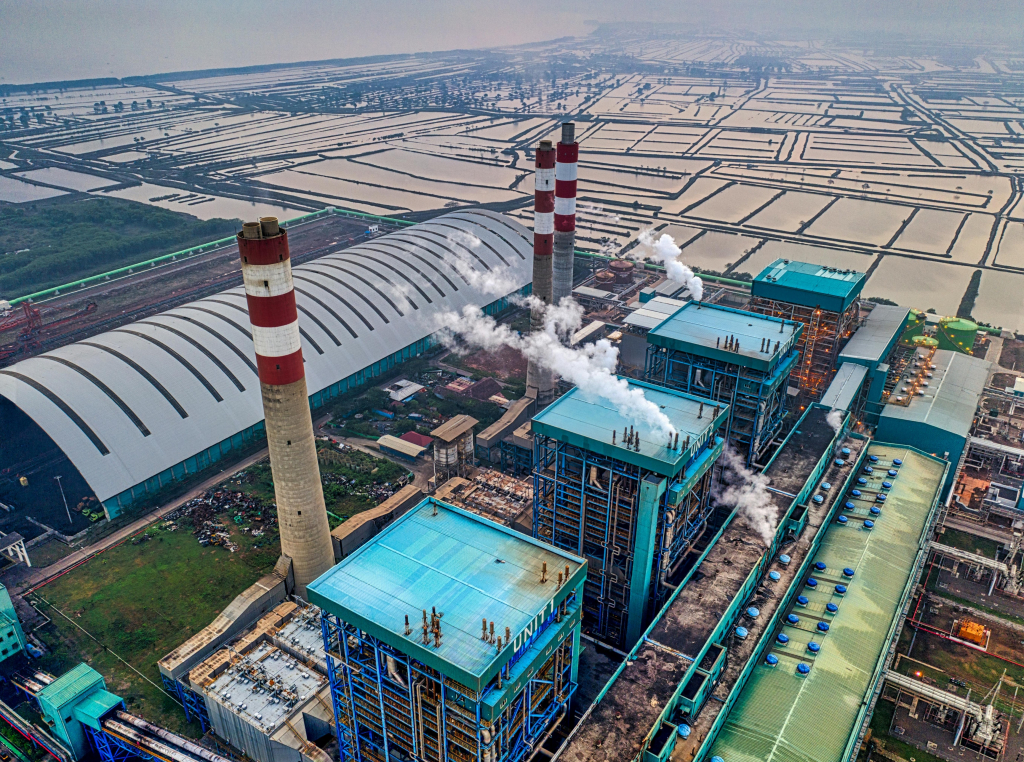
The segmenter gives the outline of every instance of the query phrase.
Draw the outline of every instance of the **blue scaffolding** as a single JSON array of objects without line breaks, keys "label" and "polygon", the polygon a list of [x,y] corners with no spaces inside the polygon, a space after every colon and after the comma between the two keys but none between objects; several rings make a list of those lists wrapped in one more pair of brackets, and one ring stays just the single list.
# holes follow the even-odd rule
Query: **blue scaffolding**
[{"label": "blue scaffolding", "polygon": [[166,675],[160,674],[166,691],[177,698],[181,704],[187,721],[198,720],[204,734],[210,727],[210,721],[205,698],[177,680],[172,679]]},{"label": "blue scaffolding", "polygon": [[725,444],[715,433],[728,417],[728,408],[709,404],[687,395],[638,382],[629,382],[669,416],[678,433],[669,450],[649,428],[621,431],[624,419],[607,403],[594,402],[574,389],[534,418],[534,494],[533,533],[536,538],[588,559],[588,576],[584,587],[583,628],[596,639],[620,648],[631,647],[672,589],[668,582],[704,530],[713,509],[710,503],[711,471]]},{"label": "blue scaffolding", "polygon": [[748,464],[764,457],[783,426],[790,375],[799,358],[797,346],[803,326],[794,322],[714,305],[700,305],[691,301],[649,332],[645,371],[647,381],[729,405],[730,414],[724,430],[726,440],[744,453]]},{"label": "blue scaffolding", "polygon": [[533,450],[521,447],[512,441],[501,440],[500,445],[500,470],[504,473],[517,477],[527,476],[532,472],[533,460]]}]

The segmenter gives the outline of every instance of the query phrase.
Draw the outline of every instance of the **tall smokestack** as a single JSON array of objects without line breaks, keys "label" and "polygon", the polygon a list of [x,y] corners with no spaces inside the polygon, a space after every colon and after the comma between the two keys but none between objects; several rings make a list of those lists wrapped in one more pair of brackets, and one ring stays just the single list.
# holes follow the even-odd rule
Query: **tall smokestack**
[{"label": "tall smokestack", "polygon": [[555,182],[554,231],[553,252],[553,301],[556,305],[563,298],[571,295],[573,285],[574,253],[575,248],[578,144],[575,140],[575,125],[571,122],[562,123],[561,139],[557,147]]},{"label": "tall smokestack", "polygon": [[296,594],[305,597],[307,585],[333,566],[334,558],[318,463],[304,371],[287,235],[276,218],[268,217],[256,222],[247,222],[237,237],[262,394],[271,467],[277,506],[282,554],[291,558]]},{"label": "tall smokestack", "polygon": [[[542,140],[536,152],[535,167],[534,257],[532,294],[545,306],[552,304],[552,260],[555,208],[555,151],[550,140]],[[527,371],[527,395],[536,398],[538,407],[544,407],[552,401],[554,396],[554,374],[530,360]],[[535,305],[531,313],[531,332],[537,333],[543,330],[543,306]]]}]

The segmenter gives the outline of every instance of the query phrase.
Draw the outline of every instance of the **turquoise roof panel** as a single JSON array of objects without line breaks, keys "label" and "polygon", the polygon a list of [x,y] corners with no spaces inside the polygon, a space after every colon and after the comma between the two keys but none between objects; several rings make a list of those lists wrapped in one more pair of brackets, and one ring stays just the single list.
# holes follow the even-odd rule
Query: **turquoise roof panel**
[{"label": "turquoise roof panel", "polygon": [[757,275],[752,284],[752,296],[775,300],[840,313],[850,307],[860,294],[866,279],[865,273],[782,259],[778,259]]},{"label": "turquoise roof panel", "polygon": [[[679,449],[669,448],[667,439],[650,424],[626,413],[609,400],[584,393],[579,387],[575,387],[535,416],[531,425],[534,435],[546,436],[641,467],[668,477],[675,477],[728,418],[728,406],[679,391],[624,378],[631,390],[641,392],[666,415],[679,434]],[[626,447],[623,441],[623,431],[632,426],[639,436],[639,452]],[[691,444],[685,446],[687,437]]]},{"label": "turquoise roof panel", "polygon": [[103,676],[97,671],[85,663],[80,663],[45,687],[38,693],[37,698],[42,702],[47,702],[54,707],[61,708],[89,691],[98,684],[102,689],[105,685]]},{"label": "turquoise roof panel", "polygon": [[75,705],[73,711],[75,718],[87,725],[97,730],[101,729],[101,719],[116,708],[123,706],[123,701],[120,697],[105,690],[100,690],[92,693],[84,700]]},{"label": "turquoise roof panel", "polygon": [[[802,324],[731,308],[689,301],[648,333],[649,344],[718,360],[770,373],[797,342],[803,328]],[[732,339],[736,341],[738,348],[726,349]]]},{"label": "turquoise roof panel", "polygon": [[[525,632],[547,617],[586,577],[586,560],[429,497],[307,587],[311,602],[475,690],[481,689],[513,654]],[[441,614],[442,644],[436,648],[432,637],[423,644],[423,611]],[[480,637],[483,619],[494,623],[496,635],[504,639],[506,627],[512,635],[512,647],[504,644],[501,652]],[[570,567],[568,583],[557,584],[566,566]],[[406,616],[412,633],[404,634]],[[541,581],[544,563],[547,567],[546,581]]]}]

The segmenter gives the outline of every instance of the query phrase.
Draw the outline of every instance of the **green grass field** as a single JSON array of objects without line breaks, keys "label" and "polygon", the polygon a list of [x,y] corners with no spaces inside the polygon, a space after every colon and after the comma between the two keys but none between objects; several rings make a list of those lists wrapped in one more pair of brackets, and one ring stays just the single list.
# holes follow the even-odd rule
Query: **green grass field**
[{"label": "green grass field", "polygon": [[233,529],[231,538],[241,546],[235,554],[219,546],[201,547],[186,527],[173,531],[153,526],[145,533],[150,539],[137,544],[125,543],[109,550],[39,590],[40,609],[53,619],[54,625],[38,631],[50,649],[39,665],[57,675],[84,659],[106,677],[109,689],[124,698],[130,710],[173,730],[195,736],[199,726],[187,726],[180,708],[162,690],[156,661],[209,623],[236,595],[272,568],[279,554],[276,538],[256,549],[254,539]]},{"label": "green grass field", "polygon": [[946,528],[942,534],[937,538],[939,542],[945,545],[981,555],[987,558],[994,558],[996,550],[1002,544],[990,539],[979,537],[969,533],[953,529]]}]

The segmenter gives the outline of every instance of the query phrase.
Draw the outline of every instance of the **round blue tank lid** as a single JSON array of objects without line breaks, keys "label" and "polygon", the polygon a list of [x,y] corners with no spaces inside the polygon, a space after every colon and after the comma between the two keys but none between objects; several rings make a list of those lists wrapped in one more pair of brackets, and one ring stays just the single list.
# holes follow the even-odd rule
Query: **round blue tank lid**
[{"label": "round blue tank lid", "polygon": [[840,466],[840,467],[845,465],[845,460],[838,458],[834,460],[834,462],[836,466]]},{"label": "round blue tank lid", "polygon": [[894,469],[889,469],[888,473],[889,476],[894,477],[898,475],[898,471]]},{"label": "round blue tank lid", "polygon": [[824,499],[823,495],[817,494],[812,498],[815,503],[819,504],[823,503]]},{"label": "round blue tank lid", "polygon": [[863,473],[872,474],[874,469],[870,466],[865,466],[863,470],[865,472]]},{"label": "round blue tank lid", "polygon": [[830,625],[826,622],[819,622],[817,625],[817,629],[822,632],[826,632],[830,629]]},{"label": "round blue tank lid", "polygon": [[843,575],[847,577],[853,577],[855,573],[855,570],[849,567],[847,567],[843,569]]},{"label": "round blue tank lid", "polygon": [[854,503],[849,501],[847,501],[844,505],[844,509],[848,510],[852,510],[856,507]]},{"label": "round blue tank lid", "polygon": [[835,585],[835,592],[841,595],[847,593],[847,586],[840,584]]},{"label": "round blue tank lid", "polygon": [[875,463],[879,461],[878,456],[874,455],[870,455],[869,458],[870,462]]},{"label": "round blue tank lid", "polygon": [[812,641],[808,643],[808,650],[814,653],[818,653],[820,649],[820,644]]},{"label": "round blue tank lid", "polygon": [[846,516],[840,515],[838,518],[838,523],[842,524],[846,524],[848,522],[848,518]]},{"label": "round blue tank lid", "polygon": [[809,600],[806,596],[800,595],[797,599],[798,605],[802,606],[806,606],[809,602]]},{"label": "round blue tank lid", "polygon": [[862,477],[858,477],[857,482],[858,484],[862,485],[866,485],[868,480],[866,478]]},{"label": "round blue tank lid", "polygon": [[898,466],[902,465],[903,461],[899,458],[895,458],[892,462],[894,465]]},{"label": "round blue tank lid", "polygon": [[853,489],[850,494],[854,497],[859,497],[863,494],[862,493],[861,491],[857,489]]},{"label": "round blue tank lid", "polygon": [[822,482],[820,486],[821,489],[826,491],[831,489],[831,484],[828,482]]},{"label": "round blue tank lid", "polygon": [[747,616],[751,618],[755,618],[759,616],[759,608],[751,606],[746,611]]},{"label": "round blue tank lid", "polygon": [[765,659],[766,664],[773,667],[777,665],[779,660],[776,656],[772,654],[768,654]]},{"label": "round blue tank lid", "polygon": [[792,625],[795,625],[799,623],[799,617],[794,614],[789,614],[787,617],[787,622]]},{"label": "round blue tank lid", "polygon": [[691,729],[688,725],[684,723],[679,725],[677,731],[680,737],[684,739],[688,738],[691,733]]},{"label": "round blue tank lid", "polygon": [[871,506],[870,511],[870,512],[873,516],[877,516],[881,513],[880,509],[876,506]]},{"label": "round blue tank lid", "polygon": [[768,577],[773,581],[778,581],[781,577],[781,575],[776,571],[770,571]]},{"label": "round blue tank lid", "polygon": [[723,758],[718,756],[716,756],[711,758],[711,762],[725,762]]},{"label": "round blue tank lid", "polygon": [[797,670],[800,674],[804,675],[809,674],[810,668],[807,664],[801,663],[797,665]]},{"label": "round blue tank lid", "polygon": [[783,565],[788,565],[791,560],[790,556],[786,554],[781,554],[778,558],[779,563]]},{"label": "round blue tank lid", "polygon": [[851,451],[848,447],[844,447],[841,449],[841,453],[845,456],[846,456],[850,455]]},{"label": "round blue tank lid", "polygon": [[806,586],[813,588],[815,588],[818,584],[817,580],[812,577],[806,580]]},{"label": "round blue tank lid", "polygon": [[869,529],[873,528],[874,524],[875,523],[871,520],[869,519],[864,521],[864,528]]},{"label": "round blue tank lid", "polygon": [[891,489],[892,485],[892,482],[888,481],[883,481],[882,485],[883,489]]},{"label": "round blue tank lid", "polygon": [[820,561],[819,561],[814,564],[815,568],[819,571],[824,571],[827,567],[827,566],[824,562]]},{"label": "round blue tank lid", "polygon": [[826,611],[833,614],[838,611],[838,606],[832,602],[826,604]]},{"label": "round blue tank lid", "polygon": [[879,502],[885,502],[887,498],[886,495],[882,493],[878,493],[876,496],[876,501]]},{"label": "round blue tank lid", "polygon": [[777,637],[777,642],[783,645],[787,644],[789,641],[789,637],[783,633],[779,633]]},{"label": "round blue tank lid", "polygon": [[735,633],[738,638],[744,639],[748,636],[749,632],[745,627],[739,626],[735,628]]}]

